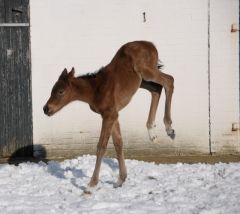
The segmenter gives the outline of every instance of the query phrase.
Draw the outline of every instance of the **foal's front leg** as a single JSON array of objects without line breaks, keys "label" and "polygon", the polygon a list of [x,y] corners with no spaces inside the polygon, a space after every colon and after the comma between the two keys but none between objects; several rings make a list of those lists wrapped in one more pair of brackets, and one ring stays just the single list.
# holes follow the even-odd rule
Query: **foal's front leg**
[{"label": "foal's front leg", "polygon": [[91,188],[96,186],[98,182],[99,177],[99,173],[103,156],[104,156],[107,146],[108,141],[111,134],[113,125],[117,118],[117,114],[113,114],[114,113],[110,114],[101,116],[103,117],[101,133],[97,147],[97,155],[95,167],[93,174],[87,189],[84,191],[87,193],[91,193]]},{"label": "foal's front leg", "polygon": [[116,187],[121,187],[125,180],[127,176],[127,172],[124,159],[123,149],[123,145],[121,133],[119,121],[118,120],[114,123],[112,131],[112,137],[114,145],[116,152],[117,158],[119,165],[119,177],[117,182],[115,186]]}]

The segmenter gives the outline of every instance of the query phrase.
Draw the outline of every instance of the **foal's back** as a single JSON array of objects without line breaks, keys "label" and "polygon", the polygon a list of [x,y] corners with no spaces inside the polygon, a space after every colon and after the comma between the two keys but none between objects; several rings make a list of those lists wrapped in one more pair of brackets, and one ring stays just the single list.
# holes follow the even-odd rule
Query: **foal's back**
[{"label": "foal's back", "polygon": [[117,66],[121,65],[125,65],[125,67],[129,66],[129,69],[133,69],[136,72],[141,73],[141,68],[147,67],[152,68],[157,68],[158,62],[158,53],[156,48],[153,44],[153,43],[146,41],[133,41],[135,42],[131,42],[127,43],[120,48],[112,60],[110,64],[117,65]]}]

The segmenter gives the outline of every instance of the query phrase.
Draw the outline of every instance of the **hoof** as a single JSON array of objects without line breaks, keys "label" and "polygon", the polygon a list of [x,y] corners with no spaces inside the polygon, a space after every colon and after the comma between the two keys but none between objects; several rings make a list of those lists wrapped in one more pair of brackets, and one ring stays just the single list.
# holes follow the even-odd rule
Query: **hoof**
[{"label": "hoof", "polygon": [[91,188],[87,187],[84,189],[84,194],[89,195],[90,195],[94,192],[93,191]]},{"label": "hoof", "polygon": [[156,143],[158,138],[156,132],[155,127],[148,129],[149,138],[151,142]]},{"label": "hoof", "polygon": [[96,191],[97,190],[97,186],[92,186],[94,187],[87,186],[84,190],[84,194],[89,195],[90,195]]},{"label": "hoof", "polygon": [[175,129],[167,129],[166,131],[168,136],[173,140],[175,139],[176,135],[175,131],[173,130]]},{"label": "hoof", "polygon": [[120,179],[117,181],[118,182],[113,185],[114,188],[118,188],[122,187],[122,186],[125,181],[125,179],[123,180]]},{"label": "hoof", "polygon": [[125,174],[124,174],[121,176],[119,176],[118,181],[112,186],[115,188],[117,188],[122,187],[122,186],[125,181],[127,177],[127,173]]},{"label": "hoof", "polygon": [[118,182],[113,185],[114,188],[118,188],[122,187],[123,181],[122,183]]}]

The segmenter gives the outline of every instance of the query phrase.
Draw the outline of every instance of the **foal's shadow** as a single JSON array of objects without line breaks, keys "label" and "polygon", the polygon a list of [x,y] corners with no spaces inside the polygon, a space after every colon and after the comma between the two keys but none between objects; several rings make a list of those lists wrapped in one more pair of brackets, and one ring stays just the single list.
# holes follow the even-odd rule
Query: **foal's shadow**
[{"label": "foal's shadow", "polygon": [[[75,167],[70,167],[62,168],[59,162],[51,161],[49,162],[48,163],[48,172],[52,175],[58,178],[63,179],[68,179],[66,175],[67,175],[68,171],[69,171],[72,173],[73,177],[71,178],[70,179],[72,185],[84,191],[86,190],[86,187],[78,184],[77,181],[78,178],[87,178],[91,179],[80,169],[76,169]],[[103,163],[109,166],[113,172],[116,172],[118,169],[118,163],[112,159],[108,158],[104,158],[103,161]],[[116,182],[110,181],[106,181],[105,183],[113,185],[114,187],[116,186]]]},{"label": "foal's shadow", "polygon": [[[113,159],[108,158],[104,158],[103,161],[103,163],[109,166],[112,170],[114,172],[118,171],[118,163]],[[106,181],[105,183],[112,185],[113,185],[114,189],[115,188],[117,187],[117,183],[111,180],[112,181]]]},{"label": "foal's shadow", "polygon": [[47,152],[44,146],[34,144],[36,145],[27,145],[16,149],[11,155],[8,159],[7,162],[10,164],[18,165],[22,163],[29,162],[33,162],[37,163],[41,161],[46,163],[50,160],[47,159]]},{"label": "foal's shadow", "polygon": [[70,180],[73,186],[74,186],[81,189],[81,190],[85,190],[85,187],[77,184],[77,179],[80,178],[89,177],[87,176],[86,176],[82,169],[78,169],[74,167],[70,167],[62,168],[60,164],[60,163],[54,161],[50,161],[49,163],[48,161],[48,172],[52,175],[60,179],[68,179],[70,178],[67,178],[67,173],[70,172],[71,172],[73,177],[71,178],[70,179]]},{"label": "foal's shadow", "polygon": [[118,164],[115,160],[108,158],[104,158],[103,160],[103,164],[104,163],[109,166],[112,170],[113,172],[114,170],[114,172],[118,170]]}]

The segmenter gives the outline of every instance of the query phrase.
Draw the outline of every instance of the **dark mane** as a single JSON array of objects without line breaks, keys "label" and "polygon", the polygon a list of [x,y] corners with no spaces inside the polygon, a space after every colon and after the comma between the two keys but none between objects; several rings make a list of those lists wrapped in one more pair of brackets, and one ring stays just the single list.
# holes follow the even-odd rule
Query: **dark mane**
[{"label": "dark mane", "polygon": [[93,79],[97,77],[97,76],[103,72],[104,72],[105,67],[101,67],[99,70],[92,73],[89,73],[78,76],[77,78],[88,79]]}]

